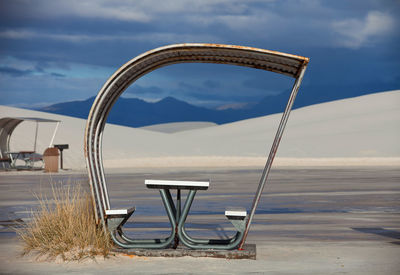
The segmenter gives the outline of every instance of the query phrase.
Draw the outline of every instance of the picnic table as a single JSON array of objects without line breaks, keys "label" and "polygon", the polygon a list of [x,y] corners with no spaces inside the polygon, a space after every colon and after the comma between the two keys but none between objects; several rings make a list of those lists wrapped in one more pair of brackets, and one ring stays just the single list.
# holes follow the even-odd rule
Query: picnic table
[{"label": "picnic table", "polygon": [[[38,161],[42,161],[42,156],[34,151],[15,151],[13,152],[9,151],[4,152],[9,156],[10,162],[10,166],[13,168],[18,168],[27,169],[32,168],[34,167],[34,163]],[[18,159],[25,161],[25,165],[17,167],[16,163]]]},{"label": "picnic table", "polygon": [[[247,214],[246,210],[242,209],[229,209],[225,211],[225,215],[233,224],[238,231],[234,237],[227,239],[219,239],[215,240],[209,239],[200,239],[189,236],[185,230],[185,223],[197,191],[200,190],[208,190],[210,181],[187,181],[165,180],[145,180],[146,187],[152,189],[159,189],[160,194],[171,225],[171,233],[169,237],[165,239],[139,240],[128,238],[122,231],[122,226],[134,212],[134,208],[119,210],[106,210],[108,225],[112,237],[115,242],[122,247],[127,248],[165,248],[171,246],[175,249],[181,241],[186,246],[193,249],[231,249],[237,246],[241,240],[243,236]],[[188,190],[188,194],[182,209],[182,201],[181,190]],[[171,194],[171,190],[176,190],[176,204],[174,201]]]}]

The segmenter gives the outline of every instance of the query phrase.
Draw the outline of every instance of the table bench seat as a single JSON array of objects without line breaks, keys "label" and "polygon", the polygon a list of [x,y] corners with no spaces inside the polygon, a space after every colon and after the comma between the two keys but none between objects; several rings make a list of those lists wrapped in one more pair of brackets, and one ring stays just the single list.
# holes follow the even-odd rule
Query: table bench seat
[{"label": "table bench seat", "polygon": [[135,211],[135,207],[131,207],[133,208],[121,209],[109,209],[105,210],[105,216],[107,220],[107,226],[112,235],[116,231],[121,231],[122,226],[124,225],[133,213]]},{"label": "table bench seat", "polygon": [[225,216],[229,219],[240,219],[242,220],[246,218],[247,216],[247,210],[244,208],[227,208],[225,211]]},{"label": "table bench seat", "polygon": [[105,213],[107,217],[115,216],[128,215],[130,216],[135,210],[135,207],[131,207],[133,208],[123,209],[113,209],[105,210]]},{"label": "table bench seat", "polygon": [[227,208],[225,212],[225,215],[228,219],[234,226],[238,232],[243,233],[245,229],[247,220],[247,210],[244,208]]}]

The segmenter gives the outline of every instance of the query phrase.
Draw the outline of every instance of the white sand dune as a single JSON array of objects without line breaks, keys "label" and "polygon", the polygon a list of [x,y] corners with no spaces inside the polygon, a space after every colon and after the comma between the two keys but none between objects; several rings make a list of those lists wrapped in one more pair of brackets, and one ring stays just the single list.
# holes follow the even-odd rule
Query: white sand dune
[{"label": "white sand dune", "polygon": [[[400,90],[396,90],[310,106],[292,111],[286,130],[277,154],[275,165],[400,165]],[[197,125],[182,124],[184,131],[180,131],[177,123],[172,125],[173,133],[165,133],[168,125],[156,125],[165,132],[125,127],[108,124],[106,126],[103,143],[103,154],[105,168],[130,167],[210,166],[246,166],[263,165],[267,156],[282,114],[276,114],[217,126],[187,130]],[[68,143],[71,148],[63,152],[65,167],[76,169],[85,169],[83,153],[83,139],[86,120],[22,109],[0,106],[0,116],[39,117],[62,120],[54,144]],[[11,150],[30,150],[33,145],[35,124],[31,122],[23,122],[16,128],[11,141]],[[40,124],[37,152],[43,152],[50,141],[53,125]]]},{"label": "white sand dune", "polygon": [[170,123],[158,124],[142,127],[140,129],[150,130],[153,131],[165,133],[175,133],[189,130],[200,129],[215,126],[217,126],[217,124],[212,122],[199,122],[195,121],[193,122],[180,122]]}]

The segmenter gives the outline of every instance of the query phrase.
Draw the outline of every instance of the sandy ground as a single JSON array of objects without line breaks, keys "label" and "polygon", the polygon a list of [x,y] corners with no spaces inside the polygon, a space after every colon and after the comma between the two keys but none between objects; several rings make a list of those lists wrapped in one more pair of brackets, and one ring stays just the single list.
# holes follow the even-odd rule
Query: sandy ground
[{"label": "sandy ground", "polygon": [[196,129],[200,129],[210,127],[217,126],[217,124],[212,122],[177,122],[175,123],[169,123],[159,124],[142,127],[140,128],[143,129],[148,130],[165,133],[174,133]]},{"label": "sandy ground", "polygon": [[[372,166],[385,165],[400,165],[400,147],[397,143],[400,139],[400,91],[397,90],[315,105],[295,110],[292,113],[278,151],[275,165],[283,166],[304,165],[309,166],[320,165],[368,165]],[[166,133],[107,124],[104,134],[103,145],[104,166],[110,168],[160,167],[239,166],[263,165],[269,152],[281,115],[277,114],[223,125],[187,130],[191,123],[153,126],[163,131],[170,126],[175,132],[180,126],[184,130],[173,133]],[[0,105],[0,116],[35,117],[58,119],[62,121],[54,144],[70,144],[70,149],[64,151],[64,166],[71,169],[84,169],[85,165],[83,154],[83,139],[86,120],[8,107]],[[11,141],[11,151],[31,150],[33,147],[35,123],[23,122],[15,131]],[[54,124],[40,124],[37,153],[43,152],[49,145]]]},{"label": "sandy ground", "polygon": [[[400,274],[400,184],[400,173],[398,167],[319,168],[290,168],[272,170],[270,180],[262,198],[247,242],[257,244],[257,260],[230,260],[186,257],[182,258],[155,258],[131,257],[120,255],[106,259],[89,260],[79,263],[59,263],[37,262],[31,257],[20,257],[21,246],[10,226],[13,220],[20,218],[26,220],[29,216],[29,210],[37,205],[32,193],[50,193],[50,180],[68,184],[84,184],[87,180],[85,174],[67,172],[51,175],[38,172],[14,174],[0,172],[0,207],[1,211],[0,234],[0,274],[154,274],[306,274]],[[143,182],[147,178],[182,179],[211,179],[210,190],[198,192],[188,220],[188,226],[194,235],[215,237],[231,234],[231,228],[223,216],[225,206],[242,206],[249,209],[260,175],[260,168],[233,169],[204,169],[182,170],[163,168],[156,172],[135,170],[107,170],[107,177],[112,207],[136,206],[134,217],[126,226],[129,234],[138,237],[161,236],[168,233],[168,222],[157,190],[146,189]]]}]

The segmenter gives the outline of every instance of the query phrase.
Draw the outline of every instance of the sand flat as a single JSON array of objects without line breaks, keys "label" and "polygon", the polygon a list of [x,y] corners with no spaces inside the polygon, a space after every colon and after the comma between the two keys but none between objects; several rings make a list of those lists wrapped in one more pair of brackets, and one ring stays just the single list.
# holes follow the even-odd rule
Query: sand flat
[{"label": "sand flat", "polygon": [[[269,182],[262,197],[247,242],[257,244],[257,260],[233,260],[185,257],[181,258],[165,258],[133,257],[121,255],[105,260],[101,258],[79,262],[37,262],[33,256],[21,257],[21,246],[8,222],[2,221],[0,231],[0,274],[188,274],[265,274],[400,274],[400,265],[398,260],[400,239],[399,170],[393,167],[365,168],[333,167],[327,168],[310,168],[272,169]],[[111,205],[118,207],[136,207],[136,211],[125,227],[129,236],[139,238],[161,237],[168,234],[169,223],[158,190],[145,188],[145,178],[173,178],[179,180],[211,179],[210,188],[197,194],[187,220],[188,232],[194,236],[218,238],[233,234],[232,226],[223,214],[227,206],[243,207],[249,210],[261,173],[260,169],[248,168],[244,170],[218,170],[210,171],[206,169],[190,170],[169,169],[168,171],[132,172],[129,168],[117,174],[107,174]],[[0,184],[1,213],[7,220],[19,218],[26,221],[30,214],[29,209],[36,207],[37,203],[31,192],[38,192],[51,195],[51,180],[67,185],[85,183],[85,174],[63,174],[49,175],[38,172],[34,175],[12,175],[0,172],[0,182],[9,184]]]}]

